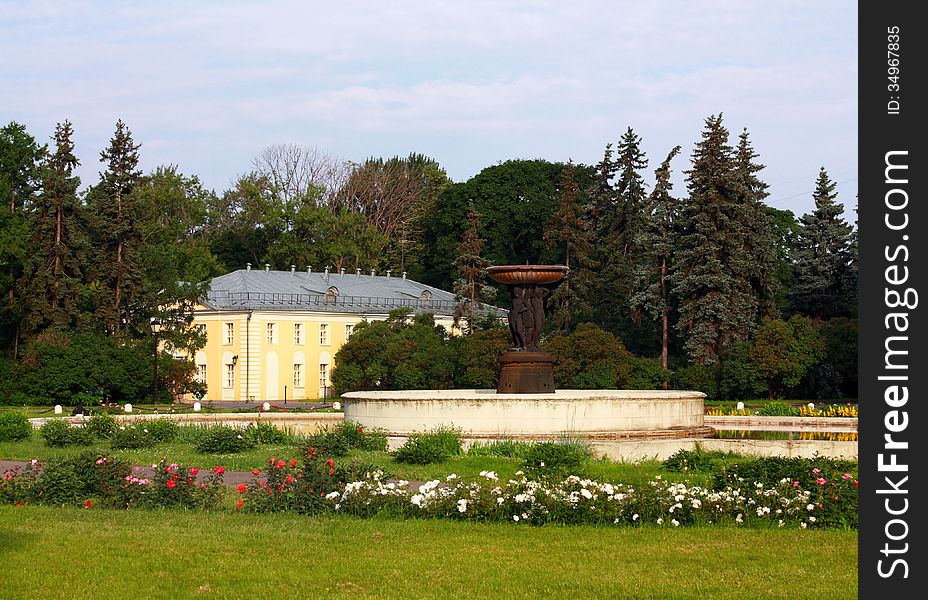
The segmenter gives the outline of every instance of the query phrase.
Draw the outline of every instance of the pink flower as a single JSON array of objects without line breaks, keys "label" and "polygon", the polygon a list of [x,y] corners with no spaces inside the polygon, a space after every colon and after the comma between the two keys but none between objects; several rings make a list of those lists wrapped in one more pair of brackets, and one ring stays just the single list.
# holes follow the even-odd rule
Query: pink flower
[{"label": "pink flower", "polygon": [[169,480],[166,482],[166,486],[170,489],[172,489],[176,486],[176,482],[172,479],[173,480]]},{"label": "pink flower", "polygon": [[852,477],[852,475],[848,473],[844,473],[841,477],[845,480],[853,478]]},{"label": "pink flower", "polygon": [[219,475],[220,475],[224,474],[225,470],[222,466],[216,466],[213,470],[214,474]]},{"label": "pink flower", "polygon": [[816,479],[816,483],[821,485],[826,483],[826,479],[820,477]]},{"label": "pink flower", "polygon": [[797,480],[798,481],[794,481],[793,484],[792,484],[794,488],[797,488],[799,485],[799,481]]},{"label": "pink flower", "polygon": [[813,468],[812,472],[815,474],[819,474],[821,472],[820,469],[816,468]]},{"label": "pink flower", "polygon": [[95,464],[100,465],[100,464],[104,464],[106,461],[106,459],[102,457],[95,461]]},{"label": "pink flower", "polygon": [[854,482],[853,483],[855,488],[859,487],[858,486],[858,480],[854,480]]}]

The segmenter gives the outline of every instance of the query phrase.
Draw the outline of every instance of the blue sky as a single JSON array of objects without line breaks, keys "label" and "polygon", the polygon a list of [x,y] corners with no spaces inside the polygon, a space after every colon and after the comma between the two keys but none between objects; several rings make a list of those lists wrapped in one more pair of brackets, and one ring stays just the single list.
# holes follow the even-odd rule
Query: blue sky
[{"label": "blue sky", "polygon": [[121,117],[142,145],[142,168],[172,163],[221,193],[268,144],[299,143],[351,161],[419,152],[437,159],[454,181],[464,181],[487,167],[515,157],[594,164],[630,125],[640,135],[649,158],[648,179],[671,147],[681,144],[684,154],[674,162],[678,194],[684,193],[682,174],[707,115],[723,112],[733,140],[747,126],[765,169],[771,204],[801,214],[812,210],[811,191],[821,165],[831,173],[852,224],[857,192],[857,4],[845,2],[654,1],[581,1],[233,2],[0,2],[0,122],[18,121],[40,140],[47,142],[57,121],[72,120],[84,184],[96,182],[100,153]]}]

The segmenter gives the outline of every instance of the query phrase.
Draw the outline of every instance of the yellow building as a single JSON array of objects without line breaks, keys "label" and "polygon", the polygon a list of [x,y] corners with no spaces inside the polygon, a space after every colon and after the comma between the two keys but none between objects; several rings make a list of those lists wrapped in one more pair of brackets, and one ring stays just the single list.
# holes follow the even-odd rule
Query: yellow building
[{"label": "yellow building", "polygon": [[454,296],[448,292],[407,279],[405,274],[350,273],[322,271],[278,271],[253,269],[249,267],[213,279],[207,296],[194,310],[194,325],[206,333],[206,345],[194,356],[198,379],[208,385],[204,401],[235,400],[254,402],[326,398],[331,396],[331,371],[336,353],[359,322],[385,319],[390,310],[405,307],[434,314],[436,322],[453,331]]}]

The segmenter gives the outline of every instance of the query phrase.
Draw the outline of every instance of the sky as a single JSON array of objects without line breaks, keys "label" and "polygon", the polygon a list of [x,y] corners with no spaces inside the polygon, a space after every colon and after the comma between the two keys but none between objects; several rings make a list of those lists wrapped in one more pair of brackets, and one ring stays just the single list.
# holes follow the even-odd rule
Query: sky
[{"label": "sky", "polygon": [[465,181],[488,167],[513,158],[596,164],[629,126],[635,130],[649,159],[646,181],[675,144],[683,147],[673,164],[676,195],[685,194],[683,174],[707,116],[722,113],[733,145],[745,127],[765,168],[759,176],[770,185],[768,204],[800,215],[813,210],[812,189],[822,166],[836,183],[847,221],[854,224],[857,190],[857,7],[845,1],[562,1],[361,1],[39,2],[0,0],[0,122],[19,121],[41,142],[49,142],[57,121],[71,120],[84,185],[98,181],[99,157],[121,117],[141,144],[141,167],[146,171],[171,163],[219,193],[252,168],[252,161],[267,145],[295,143],[355,162],[416,152],[435,158],[454,182]]}]

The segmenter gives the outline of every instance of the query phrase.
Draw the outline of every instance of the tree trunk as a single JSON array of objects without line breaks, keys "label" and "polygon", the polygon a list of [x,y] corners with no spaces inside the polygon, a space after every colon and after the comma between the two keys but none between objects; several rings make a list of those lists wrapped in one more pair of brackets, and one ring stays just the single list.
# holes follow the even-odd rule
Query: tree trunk
[{"label": "tree trunk", "polygon": [[[666,257],[662,257],[660,280],[661,294],[661,299],[663,304],[662,319],[662,337],[661,360],[661,366],[664,371],[668,371],[669,337],[669,309],[666,286],[667,264]],[[666,381],[662,383],[664,389],[668,389],[670,383]]]}]

